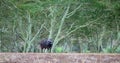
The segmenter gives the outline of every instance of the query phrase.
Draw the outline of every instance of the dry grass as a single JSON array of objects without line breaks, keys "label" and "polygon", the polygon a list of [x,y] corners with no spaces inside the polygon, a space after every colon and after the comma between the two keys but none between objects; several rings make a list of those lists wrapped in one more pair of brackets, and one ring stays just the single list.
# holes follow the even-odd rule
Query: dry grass
[{"label": "dry grass", "polygon": [[120,54],[102,54],[98,53],[100,54],[95,53],[91,53],[87,54],[83,53],[71,53],[73,54],[69,53],[50,53],[52,54],[48,53],[0,53],[0,63],[120,63]]}]

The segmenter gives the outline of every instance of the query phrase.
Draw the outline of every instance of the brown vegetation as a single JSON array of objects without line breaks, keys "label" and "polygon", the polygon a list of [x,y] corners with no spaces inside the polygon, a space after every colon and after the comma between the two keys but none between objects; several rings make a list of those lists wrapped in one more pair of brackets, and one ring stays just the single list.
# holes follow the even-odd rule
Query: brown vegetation
[{"label": "brown vegetation", "polygon": [[120,63],[120,54],[95,54],[93,53],[87,54],[79,53],[81,54],[77,53],[0,53],[0,63]]}]

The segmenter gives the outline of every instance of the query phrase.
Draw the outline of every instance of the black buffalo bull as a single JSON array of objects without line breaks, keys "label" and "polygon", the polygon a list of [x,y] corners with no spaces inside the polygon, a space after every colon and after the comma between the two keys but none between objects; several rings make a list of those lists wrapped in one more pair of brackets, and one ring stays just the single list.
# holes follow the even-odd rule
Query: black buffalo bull
[{"label": "black buffalo bull", "polygon": [[41,49],[51,49],[53,44],[53,43],[51,39],[45,39],[41,41],[40,44]]}]

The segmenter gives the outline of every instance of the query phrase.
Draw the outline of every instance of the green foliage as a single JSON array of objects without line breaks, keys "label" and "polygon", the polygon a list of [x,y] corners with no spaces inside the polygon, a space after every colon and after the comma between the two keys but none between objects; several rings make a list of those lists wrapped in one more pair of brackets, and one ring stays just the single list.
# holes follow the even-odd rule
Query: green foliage
[{"label": "green foliage", "polygon": [[[92,52],[97,53],[103,52],[104,53],[119,53],[120,51],[120,42],[119,44],[120,38],[120,11],[120,1],[118,0],[1,0],[0,3],[0,48],[0,52],[42,52],[38,49],[40,49],[39,44],[40,40],[44,39],[45,38],[49,38],[53,40],[53,46],[50,52],[54,52],[58,53],[67,52],[67,53],[72,52],[77,52],[88,53]],[[49,51],[47,50],[43,51],[45,52]]]},{"label": "green foliage", "polygon": [[56,47],[55,52],[57,53],[61,53],[63,51],[62,47]]}]

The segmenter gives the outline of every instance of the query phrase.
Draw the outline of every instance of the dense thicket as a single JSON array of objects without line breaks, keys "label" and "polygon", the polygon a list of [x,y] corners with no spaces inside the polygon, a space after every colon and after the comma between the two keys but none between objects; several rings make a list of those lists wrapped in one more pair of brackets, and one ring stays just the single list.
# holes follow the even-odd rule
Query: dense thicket
[{"label": "dense thicket", "polygon": [[51,50],[51,52],[84,52],[82,53],[91,52],[99,53],[97,52],[110,53],[119,53],[120,51],[120,5],[120,1],[118,0],[0,0],[0,51],[3,52],[41,52],[39,46],[39,42],[43,39],[49,38],[53,40],[54,41],[53,46]]}]

